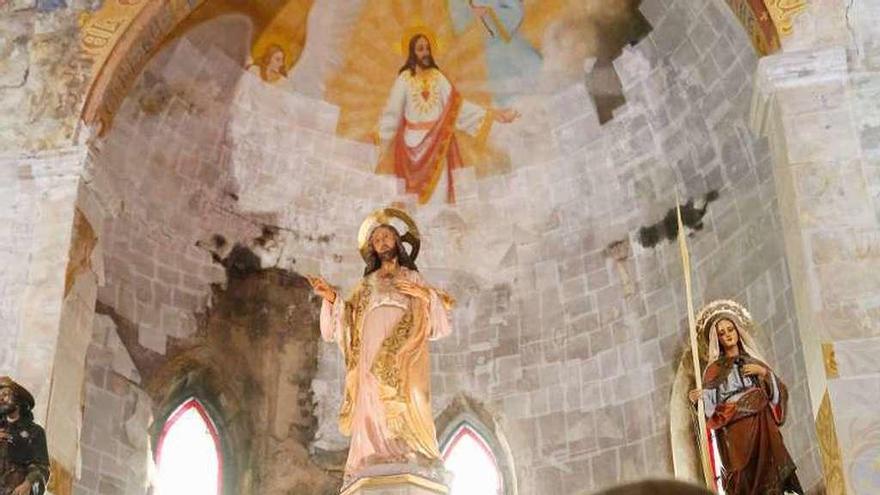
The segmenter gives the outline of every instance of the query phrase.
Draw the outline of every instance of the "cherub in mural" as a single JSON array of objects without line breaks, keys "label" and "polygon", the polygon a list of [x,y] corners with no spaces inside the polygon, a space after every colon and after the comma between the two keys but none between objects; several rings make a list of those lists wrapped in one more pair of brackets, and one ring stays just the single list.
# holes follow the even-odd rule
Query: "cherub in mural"
[{"label": "cherub in mural", "polygon": [[432,31],[423,27],[414,30],[405,40],[408,56],[394,84],[379,123],[379,135],[384,153],[378,168],[379,173],[392,173],[404,179],[407,192],[416,194],[421,204],[428,202],[437,188],[444,192],[448,202],[455,202],[453,171],[463,165],[455,134],[456,130],[465,132],[483,141],[493,122],[510,123],[520,116],[514,109],[487,109],[465,100],[437,65],[432,54]]},{"label": "cherub in mural", "polygon": [[519,31],[524,20],[525,10],[523,0],[449,0],[449,10],[457,33],[462,33],[475,21],[479,23],[485,38],[485,55],[488,68],[489,83],[495,104],[508,104],[511,98],[511,94],[522,93],[524,88],[535,83],[542,66],[542,57],[532,45]]},{"label": "cherub in mural", "polygon": [[257,75],[264,81],[270,83],[275,83],[286,79],[287,73],[286,55],[284,50],[279,44],[270,44],[264,51],[261,56],[255,59],[247,68],[247,70]]},{"label": "cherub in mural", "polygon": [[263,81],[272,85],[285,87],[290,84],[290,72],[298,62],[302,53],[307,33],[307,18],[312,9],[314,0],[285,0],[274,2],[240,2],[243,9],[247,6],[256,28],[250,52],[251,62],[245,68]]},{"label": "cherub in mural", "polygon": [[703,374],[703,390],[691,390],[688,396],[692,403],[703,399],[708,428],[714,432],[723,468],[722,482],[725,493],[732,495],[756,495],[763,494],[804,493],[795,472],[796,468],[786,448],[779,428],[784,423],[787,411],[787,389],[781,380],[767,364],[747,330],[752,321],[746,310],[733,301],[716,301],[701,312],[698,327],[706,329],[708,334],[708,365]]}]

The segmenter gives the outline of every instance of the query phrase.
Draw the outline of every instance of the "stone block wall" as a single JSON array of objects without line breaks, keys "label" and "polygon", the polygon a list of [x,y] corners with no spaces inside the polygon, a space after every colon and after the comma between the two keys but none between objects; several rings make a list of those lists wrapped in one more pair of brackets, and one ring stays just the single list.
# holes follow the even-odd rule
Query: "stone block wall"
[{"label": "stone block wall", "polygon": [[108,316],[100,315],[94,321],[92,338],[87,354],[84,419],[80,440],[81,458],[81,471],[72,492],[80,495],[131,494],[145,493],[147,489],[150,453],[150,442],[147,433],[152,417],[152,400],[140,387],[141,379],[127,350],[119,338],[115,323]]},{"label": "stone block wall", "polygon": [[[240,234],[243,238],[260,236],[261,223],[239,216],[228,205],[236,190],[226,166],[224,138],[227,115],[225,102],[240,71],[239,66],[216,46],[216,60],[205,57],[185,38],[159,55],[139,79],[133,93],[122,107],[107,138],[97,143],[89,167],[90,185],[114,215],[105,224],[102,236],[108,241],[105,252],[106,282],[97,295],[100,301],[114,308],[123,318],[139,323],[139,344],[164,355],[167,336],[184,337],[195,331],[194,313],[208,305],[210,284],[225,281],[224,269],[211,258],[212,233],[221,231],[220,226]],[[239,36],[246,36],[249,24],[239,25],[232,19],[230,30],[243,29]],[[190,35],[196,39],[205,34],[197,30]],[[226,21],[220,20],[220,29],[227,28]]]}]

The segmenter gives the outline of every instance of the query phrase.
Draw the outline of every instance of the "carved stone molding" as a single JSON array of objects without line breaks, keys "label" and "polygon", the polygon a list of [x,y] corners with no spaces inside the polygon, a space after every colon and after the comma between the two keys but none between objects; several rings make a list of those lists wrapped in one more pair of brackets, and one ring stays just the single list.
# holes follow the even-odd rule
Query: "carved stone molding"
[{"label": "carved stone molding", "polygon": [[750,116],[751,129],[759,136],[768,136],[771,130],[770,124],[773,114],[780,111],[777,107],[776,100],[777,93],[783,90],[798,87],[826,84],[836,82],[846,82],[848,75],[848,68],[846,50],[842,47],[833,47],[820,50],[783,53],[761,58],[756,71]]}]

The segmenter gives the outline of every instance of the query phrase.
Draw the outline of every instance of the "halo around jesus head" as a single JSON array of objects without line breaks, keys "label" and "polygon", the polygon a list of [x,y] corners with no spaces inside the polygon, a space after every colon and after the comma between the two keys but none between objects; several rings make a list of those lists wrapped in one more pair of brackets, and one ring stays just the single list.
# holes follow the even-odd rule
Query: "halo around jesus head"
[{"label": "halo around jesus head", "polygon": [[711,333],[712,326],[721,319],[729,319],[736,325],[741,335],[744,334],[748,336],[743,339],[749,339],[751,333],[754,328],[753,320],[747,309],[735,301],[731,300],[716,300],[709,303],[702,308],[697,316],[696,327],[699,336],[698,343],[700,359],[704,361],[708,361],[709,355],[709,337]]},{"label": "halo around jesus head", "polygon": [[[411,247],[410,258],[414,263],[418,255],[420,247],[421,237],[417,226],[414,221],[407,213],[402,210],[397,208],[390,207],[376,210],[369,215],[362,223],[358,235],[358,246],[362,256],[365,261],[369,261],[370,249],[370,238],[374,230],[380,226],[389,226],[393,227],[397,230],[401,237],[402,242],[410,244]],[[395,223],[401,224],[407,229],[403,232]]]},{"label": "halo around jesus head", "polygon": [[431,52],[434,57],[437,57],[442,48],[439,43],[435,31],[423,23],[418,23],[405,29],[401,36],[400,43],[396,50],[400,55],[407,56],[409,52],[409,44],[412,38],[418,35],[424,36],[428,41],[431,48]]}]

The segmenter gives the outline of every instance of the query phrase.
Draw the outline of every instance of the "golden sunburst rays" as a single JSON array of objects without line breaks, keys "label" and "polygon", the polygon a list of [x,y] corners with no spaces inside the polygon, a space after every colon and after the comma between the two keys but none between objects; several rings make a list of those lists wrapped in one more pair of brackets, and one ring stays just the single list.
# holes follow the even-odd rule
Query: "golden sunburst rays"
[{"label": "golden sunburst rays", "polygon": [[[400,68],[404,64],[406,54],[401,55],[399,47],[402,35],[416,25],[424,25],[433,30],[437,43],[434,55],[439,66],[465,98],[477,104],[488,107],[492,98],[486,89],[487,73],[482,34],[475,24],[458,36],[454,33],[446,2],[434,0],[367,0],[345,46],[344,62],[338,73],[331,77],[327,84],[324,98],[340,107],[340,118],[336,132],[347,138],[370,143],[377,143],[377,125],[391,88]],[[488,160],[506,162],[498,156],[498,150],[480,149],[475,140],[463,137],[460,144],[468,165],[482,163]]]},{"label": "golden sunburst rays", "polygon": [[530,42],[539,52],[542,48],[545,30],[550,25],[555,21],[562,18],[571,11],[570,0],[525,0],[524,5],[525,9],[523,21],[519,30],[520,34]]}]

